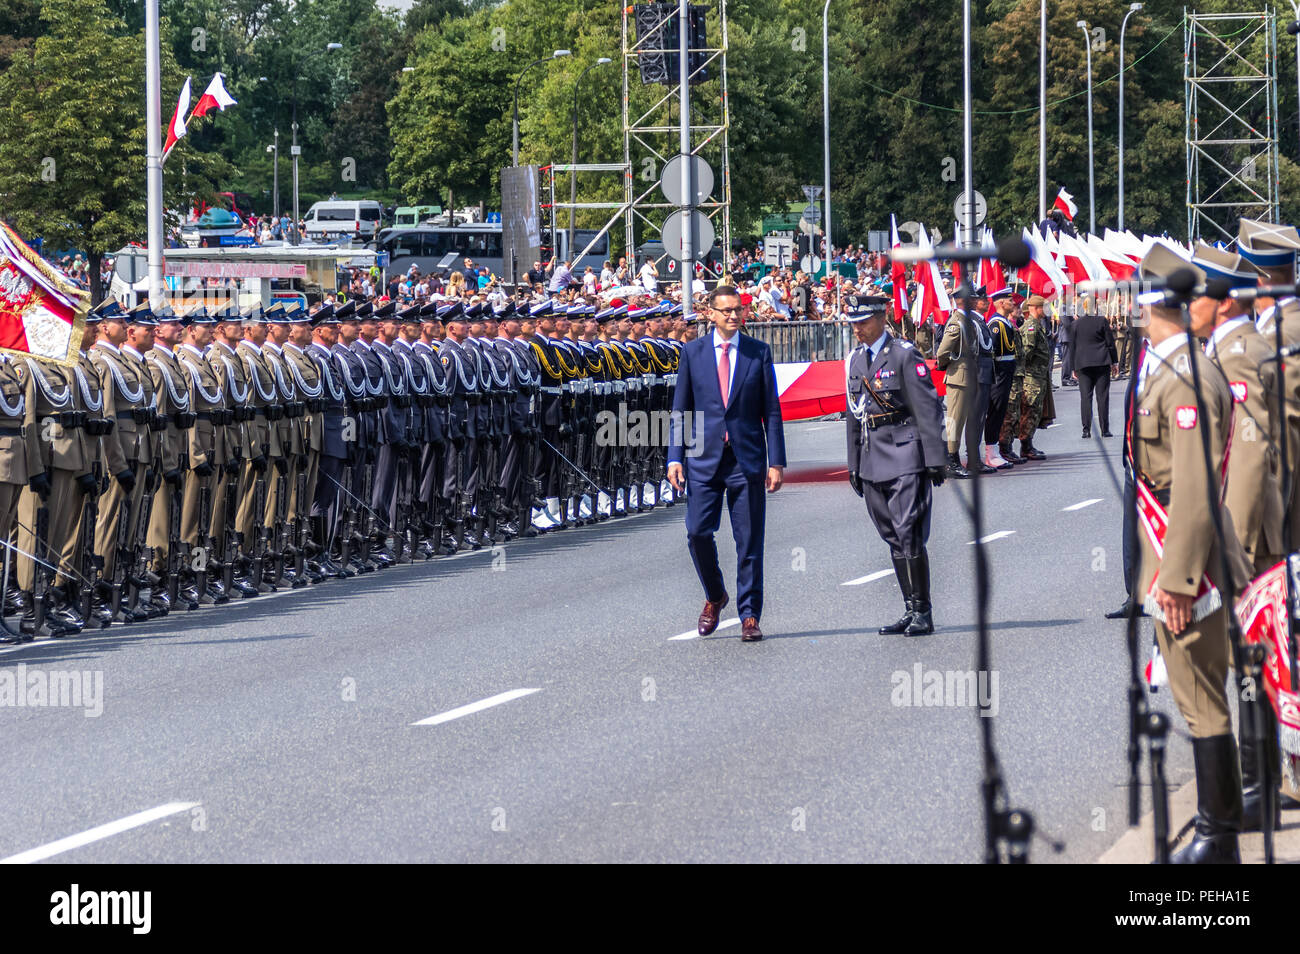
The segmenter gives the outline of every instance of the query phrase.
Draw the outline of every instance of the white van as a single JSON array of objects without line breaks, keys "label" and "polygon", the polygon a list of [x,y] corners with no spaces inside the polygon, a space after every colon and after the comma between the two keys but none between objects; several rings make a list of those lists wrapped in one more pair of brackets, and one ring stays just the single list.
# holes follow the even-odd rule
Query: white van
[{"label": "white van", "polygon": [[373,200],[334,200],[318,202],[312,205],[305,217],[305,234],[309,239],[318,240],[343,236],[360,237],[366,240],[372,239],[380,226],[382,212],[380,204]]}]

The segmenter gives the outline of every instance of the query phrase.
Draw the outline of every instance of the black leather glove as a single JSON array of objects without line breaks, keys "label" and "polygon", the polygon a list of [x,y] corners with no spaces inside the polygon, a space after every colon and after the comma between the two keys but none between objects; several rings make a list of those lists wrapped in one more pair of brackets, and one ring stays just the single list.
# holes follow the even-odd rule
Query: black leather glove
[{"label": "black leather glove", "polygon": [[848,480],[851,488],[858,497],[863,497],[863,488],[860,476],[856,471],[848,471]]},{"label": "black leather glove", "polygon": [[130,494],[133,490],[136,483],[134,469],[128,468],[115,475],[115,477],[125,492]]},{"label": "black leather glove", "polygon": [[944,483],[947,475],[945,467],[941,466],[927,468],[927,474],[933,486],[938,487]]},{"label": "black leather glove", "polygon": [[28,484],[31,490],[40,496],[43,500],[48,498],[52,491],[52,486],[49,475],[45,472],[34,475],[30,478]]},{"label": "black leather glove", "polygon": [[179,468],[176,468],[165,471],[162,478],[169,484],[177,487],[181,482],[182,476],[182,472]]},{"label": "black leather glove", "polygon": [[76,484],[79,491],[84,495],[93,495],[98,496],[100,489],[100,483],[93,473],[84,473],[76,477]]},{"label": "black leather glove", "polygon": [[201,478],[208,478],[214,473],[214,469],[212,463],[206,461],[197,465],[193,469],[195,475]]},{"label": "black leather glove", "polygon": [[225,468],[228,473],[238,473],[240,470],[240,458],[233,456],[226,461]]},{"label": "black leather glove", "polygon": [[299,454],[296,461],[299,472],[305,472],[309,463],[309,456],[306,454]]},{"label": "black leather glove", "polygon": [[261,474],[265,472],[268,466],[266,457],[261,453],[249,460],[255,473]]},{"label": "black leather glove", "polygon": [[288,474],[289,464],[288,459],[284,457],[278,457],[273,461],[276,473],[282,476]]}]

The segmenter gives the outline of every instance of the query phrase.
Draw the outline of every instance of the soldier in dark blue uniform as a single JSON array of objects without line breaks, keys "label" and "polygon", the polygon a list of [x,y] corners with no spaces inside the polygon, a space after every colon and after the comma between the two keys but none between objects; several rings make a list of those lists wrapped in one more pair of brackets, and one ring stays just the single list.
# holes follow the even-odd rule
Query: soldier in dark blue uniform
[{"label": "soldier in dark blue uniform", "polygon": [[930,529],[931,487],[943,484],[947,455],[943,432],[944,411],[923,355],[907,341],[891,337],[884,328],[888,297],[851,295],[844,298],[844,307],[858,343],[847,362],[847,449],[849,482],[855,493],[864,498],[870,516],[882,539],[889,545],[893,566],[905,600],[906,614],[894,624],[880,627],[880,634],[926,635],[933,632],[927,545]]},{"label": "soldier in dark blue uniform", "polygon": [[352,570],[334,564],[330,559],[330,543],[336,539],[340,496],[349,449],[344,437],[344,420],[348,412],[348,392],[340,365],[341,358],[332,350],[338,340],[339,320],[335,306],[323,305],[312,317],[313,341],[305,350],[318,367],[322,384],[323,426],[318,478],[310,512],[313,538],[320,544],[321,550],[316,562],[322,572],[332,576],[351,575]]}]

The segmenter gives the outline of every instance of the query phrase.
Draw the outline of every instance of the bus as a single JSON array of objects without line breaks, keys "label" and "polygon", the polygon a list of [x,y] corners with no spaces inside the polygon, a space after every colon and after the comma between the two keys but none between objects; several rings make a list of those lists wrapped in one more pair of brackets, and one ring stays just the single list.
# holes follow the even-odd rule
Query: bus
[{"label": "bus", "polygon": [[[376,252],[388,255],[387,275],[405,275],[413,264],[424,274],[434,271],[461,270],[465,258],[470,258],[476,266],[488,268],[491,275],[502,276],[505,270],[501,223],[468,223],[455,226],[425,226],[417,228],[390,230],[376,245]],[[580,279],[585,267],[590,266],[599,273],[608,254],[608,234],[601,236],[587,256],[573,265],[573,273]],[[597,235],[596,230],[579,230],[575,234],[576,251],[581,251]],[[557,229],[557,237],[561,239],[561,258],[567,246],[567,231],[561,235]],[[530,261],[518,263],[521,274],[533,265]]]},{"label": "bus", "polygon": [[[304,308],[338,291],[342,279],[352,267],[369,269],[379,263],[377,253],[368,249],[288,245],[272,247],[185,248],[164,251],[164,284],[168,303],[177,311],[201,304],[212,310],[232,303],[242,309],[258,303],[265,307],[278,300],[295,303]],[[148,297],[147,276],[132,284],[118,272],[129,265],[120,254],[116,260],[109,293],[128,308]],[[135,263],[136,274],[146,275],[142,262]],[[144,257],[142,248],[136,257]]]}]

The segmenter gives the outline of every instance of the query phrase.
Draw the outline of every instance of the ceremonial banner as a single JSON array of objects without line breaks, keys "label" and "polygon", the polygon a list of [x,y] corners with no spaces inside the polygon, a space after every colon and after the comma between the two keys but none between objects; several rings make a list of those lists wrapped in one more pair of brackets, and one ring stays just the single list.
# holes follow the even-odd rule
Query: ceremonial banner
[{"label": "ceremonial banner", "polygon": [[76,363],[83,331],[83,317],[88,307],[88,296],[48,265],[5,224],[0,222],[0,350],[50,359],[69,366]]},{"label": "ceremonial banner", "polygon": [[1300,787],[1300,695],[1295,690],[1294,677],[1290,668],[1288,645],[1289,633],[1285,580],[1286,564],[1284,560],[1255,579],[1246,589],[1236,604],[1235,608],[1245,642],[1263,644],[1267,653],[1264,669],[1264,690],[1277,716],[1279,728],[1279,742],[1283,752],[1283,769],[1291,787]]}]

